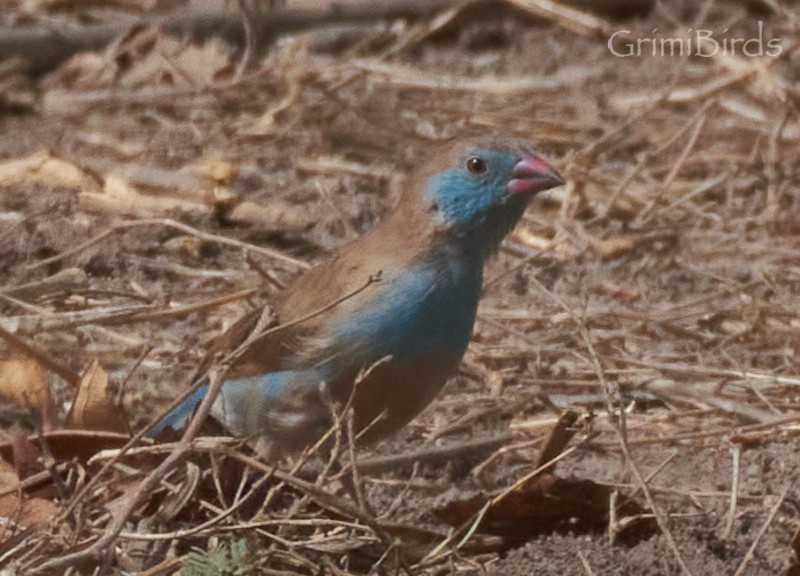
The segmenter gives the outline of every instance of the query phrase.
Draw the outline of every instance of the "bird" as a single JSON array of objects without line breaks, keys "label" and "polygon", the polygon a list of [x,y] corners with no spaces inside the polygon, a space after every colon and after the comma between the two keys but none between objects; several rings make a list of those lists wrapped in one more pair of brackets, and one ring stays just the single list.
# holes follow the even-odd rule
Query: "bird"
[{"label": "bird", "polygon": [[[533,149],[520,142],[477,141],[455,145],[434,155],[409,178],[393,211],[379,224],[298,277],[274,302],[275,322],[284,329],[268,330],[253,338],[229,368],[210,414],[231,435],[263,441],[268,455],[284,455],[302,450],[320,439],[335,421],[332,406],[350,406],[353,427],[359,443],[370,443],[403,428],[434,399],[450,376],[456,373],[471,337],[482,287],[484,265],[521,218],[531,198],[538,193],[565,184],[563,177]],[[208,381],[152,426],[147,434],[154,438],[167,429],[181,430],[208,389]],[[221,339],[227,347],[239,345],[255,328],[263,314],[257,308],[234,324]]]}]

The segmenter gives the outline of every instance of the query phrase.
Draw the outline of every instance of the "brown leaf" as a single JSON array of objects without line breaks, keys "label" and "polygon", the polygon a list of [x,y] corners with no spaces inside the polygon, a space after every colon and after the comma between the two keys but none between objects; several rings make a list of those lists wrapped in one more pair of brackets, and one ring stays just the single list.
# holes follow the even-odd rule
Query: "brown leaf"
[{"label": "brown leaf", "polygon": [[[515,547],[537,536],[554,532],[583,534],[590,533],[602,533],[608,530],[610,497],[615,488],[588,480],[558,477],[551,474],[543,474],[520,488],[510,493],[486,510],[476,533],[500,536],[504,540],[501,549]],[[625,517],[640,515],[645,510],[631,498],[619,497],[616,515],[620,520],[617,536],[621,542],[634,544],[655,534],[656,526],[653,520],[640,518],[626,522]],[[475,495],[470,498],[452,501],[445,506],[433,511],[439,518],[453,526],[459,526],[471,520],[493,496]]]},{"label": "brown leaf", "polygon": [[87,370],[80,383],[74,400],[65,422],[65,427],[92,430],[100,430],[126,433],[130,433],[125,417],[115,404],[113,396],[109,388],[109,381],[107,372],[95,360]]},{"label": "brown leaf", "polygon": [[5,494],[0,497],[0,518],[11,519],[17,523],[22,528],[42,526],[55,516],[58,507],[52,502],[39,498],[26,498],[19,490],[20,478],[12,466],[0,459],[0,494]]},{"label": "brown leaf", "polygon": [[125,214],[144,218],[165,216],[171,212],[178,211],[196,214],[208,214],[212,213],[212,207],[204,203],[173,197],[149,195],[140,191],[126,179],[115,174],[109,174],[106,178],[102,192],[96,191],[86,191],[79,194],[80,206],[90,211],[106,212],[114,214]]},{"label": "brown leaf", "polygon": [[55,188],[77,189],[84,191],[98,189],[98,184],[92,177],[79,167],[69,162],[56,157],[46,150],[42,150],[26,157],[12,159],[0,162],[0,187],[7,187],[25,185],[36,183],[42,184]]},{"label": "brown leaf", "polygon": [[42,427],[46,430],[51,428],[54,409],[50,393],[50,387],[47,375],[42,367],[33,358],[14,358],[0,361],[0,396],[18,405],[35,410],[41,417]]},{"label": "brown leaf", "polygon": [[146,86],[172,86],[182,88],[202,88],[212,84],[231,71],[230,49],[220,39],[212,39],[200,46],[183,42],[169,35],[163,34],[155,34],[150,30],[142,30],[142,37],[156,37],[149,50],[144,53],[137,54],[135,63],[119,77],[120,86],[132,88]]}]

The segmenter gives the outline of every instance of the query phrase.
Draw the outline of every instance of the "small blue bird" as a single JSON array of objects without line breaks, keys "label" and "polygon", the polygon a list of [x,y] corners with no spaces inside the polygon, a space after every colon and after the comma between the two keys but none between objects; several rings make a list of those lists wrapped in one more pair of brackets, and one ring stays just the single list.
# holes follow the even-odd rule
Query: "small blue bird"
[{"label": "small blue bird", "polygon": [[[400,429],[427,406],[458,367],[471,336],[480,294],[484,262],[519,220],[534,194],[565,183],[556,170],[528,149],[518,145],[479,144],[459,147],[437,157],[405,190],[393,212],[382,223],[300,277],[285,292],[275,308],[279,321],[290,326],[255,339],[231,367],[211,414],[233,435],[265,439],[273,455],[296,451],[318,440],[333,423],[329,397],[342,406],[352,400],[353,421],[361,442],[377,439]],[[164,429],[182,427],[207,390],[205,385],[164,417],[149,431],[152,437]],[[235,347],[255,326],[261,314],[257,309],[232,327],[224,340]]]}]

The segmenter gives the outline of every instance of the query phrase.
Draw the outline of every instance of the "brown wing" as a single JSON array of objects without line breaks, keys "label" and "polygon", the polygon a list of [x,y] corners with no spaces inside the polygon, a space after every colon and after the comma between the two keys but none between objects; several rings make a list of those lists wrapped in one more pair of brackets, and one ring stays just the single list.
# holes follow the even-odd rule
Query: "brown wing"
[{"label": "brown wing", "polygon": [[[404,195],[391,215],[372,230],[339,250],[337,254],[302,274],[278,299],[275,322],[269,327],[274,327],[281,323],[289,326],[256,339],[244,352],[231,368],[231,375],[244,376],[284,369],[286,358],[296,353],[313,355],[313,347],[321,344],[314,338],[320,334],[320,327],[335,313],[355,309],[367,303],[374,295],[374,291],[367,285],[371,277],[398,269],[429,246],[433,228],[430,218],[419,210],[416,195],[412,192]],[[210,351],[211,355],[235,349],[248,338],[258,323],[263,310],[257,309],[243,317],[215,342]],[[419,188],[419,182],[415,182],[413,192]]]}]

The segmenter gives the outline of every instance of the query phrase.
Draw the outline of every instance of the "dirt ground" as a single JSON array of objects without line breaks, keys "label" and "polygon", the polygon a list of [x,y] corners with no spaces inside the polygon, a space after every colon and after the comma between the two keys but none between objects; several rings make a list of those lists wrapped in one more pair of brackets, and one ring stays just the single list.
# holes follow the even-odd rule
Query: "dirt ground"
[{"label": "dirt ground", "polygon": [[[514,4],[478,2],[435,19],[329,26],[284,36],[244,63],[242,51],[217,40],[194,44],[153,29],[137,30],[99,52],[81,53],[44,76],[0,85],[0,270],[0,326],[74,375],[98,360],[133,431],[142,428],[187,386],[210,341],[246,310],[264,303],[302,269],[373,226],[388,211],[409,174],[453,139],[484,135],[527,139],[563,173],[568,185],[538,197],[488,268],[475,333],[459,375],[409,428],[379,445],[358,449],[359,459],[421,453],[419,464],[363,474],[356,480],[368,505],[351,514],[296,486],[269,510],[236,510],[207,527],[202,524],[225,508],[224,487],[197,497],[220,507],[195,504],[155,523],[164,496],[140,504],[125,524],[125,533],[175,533],[166,543],[123,536],[104,561],[82,558],[82,573],[166,573],[219,574],[443,574],[540,575],[798,574],[800,370],[800,11],[787,3],[709,2],[701,6],[688,2],[663,3],[633,20],[602,13],[579,25],[565,9],[552,21],[536,20]],[[594,482],[608,498],[633,502],[643,522],[603,511],[591,523],[570,512],[543,519],[522,504],[500,510],[457,550],[457,537],[435,552],[451,529],[441,512],[450,505],[462,511],[457,526],[474,524],[466,501],[499,495],[534,471],[546,436],[566,409],[576,414],[572,441],[554,471],[559,479]],[[58,527],[41,521],[0,534],[0,563],[16,574],[84,549],[99,535],[141,476],[116,469],[116,485],[60,518]],[[780,39],[780,54],[751,55],[743,52],[614,56],[611,39],[691,37],[690,30],[712,30],[717,38]],[[207,555],[201,572],[187,568],[191,547],[207,550],[217,542],[247,542],[249,555],[234,569],[213,571]],[[87,477],[65,479],[66,494],[38,493],[59,515],[98,466],[75,457],[64,460]],[[65,377],[52,375],[49,429],[60,429],[75,392]],[[0,412],[4,435],[29,420],[31,412],[8,401]],[[66,271],[70,279],[44,291],[22,288]],[[20,347],[7,338],[0,345],[3,360],[19,356]],[[346,501],[339,482],[321,486]],[[30,20],[7,16],[6,25],[21,26]],[[297,517],[313,523],[311,528],[290,524]]]}]

